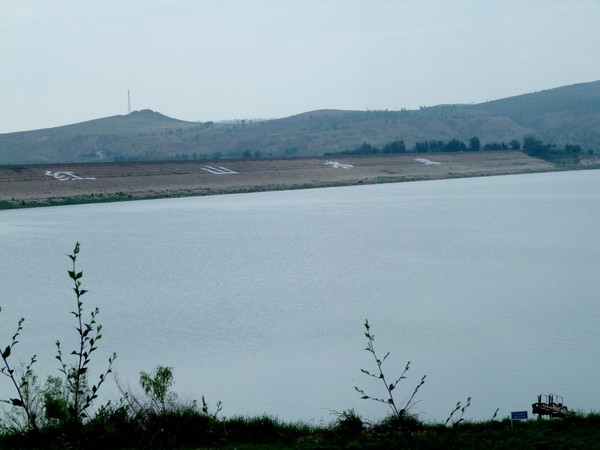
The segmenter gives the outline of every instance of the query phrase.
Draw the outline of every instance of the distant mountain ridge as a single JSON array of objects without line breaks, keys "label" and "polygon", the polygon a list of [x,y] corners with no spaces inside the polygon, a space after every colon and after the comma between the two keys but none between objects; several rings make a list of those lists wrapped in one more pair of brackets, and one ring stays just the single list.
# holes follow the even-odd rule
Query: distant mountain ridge
[{"label": "distant mountain ridge", "polygon": [[472,137],[478,137],[482,143],[506,143],[532,135],[546,142],[562,145],[569,144],[578,145],[585,150],[600,151],[600,81],[583,83],[472,105],[442,105],[422,108],[418,110],[378,111],[319,110],[267,121],[241,121],[237,123],[190,122],[171,118],[150,110],[145,110],[53,128],[15,133],[0,134],[0,164],[18,164],[180,159],[196,159],[317,156],[355,149],[365,142],[375,146],[383,146],[393,141],[403,140],[409,149],[420,141],[457,139],[468,143]]}]

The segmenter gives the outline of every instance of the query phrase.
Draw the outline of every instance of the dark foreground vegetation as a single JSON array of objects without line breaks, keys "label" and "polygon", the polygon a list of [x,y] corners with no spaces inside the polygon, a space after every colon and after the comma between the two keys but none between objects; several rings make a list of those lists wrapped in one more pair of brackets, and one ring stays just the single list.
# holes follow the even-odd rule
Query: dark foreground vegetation
[{"label": "dark foreground vegetation", "polygon": [[5,448],[233,448],[241,449],[264,448],[361,448],[472,449],[476,448],[497,449],[596,449],[600,440],[600,415],[575,415],[564,419],[546,420],[534,420],[524,423],[515,423],[512,427],[509,419],[476,423],[464,422],[456,426],[422,424],[415,422],[410,429],[398,430],[385,423],[374,426],[366,426],[357,421],[339,421],[327,426],[316,426],[299,423],[284,423],[273,417],[241,417],[226,419],[214,419],[196,412],[186,411],[174,411],[150,417],[144,420],[133,418],[124,411],[116,411],[95,417],[81,428],[75,437],[66,430],[58,427],[44,429],[37,432],[29,432],[4,434],[0,439],[0,447]]},{"label": "dark foreground vegetation", "polygon": [[102,337],[102,327],[97,321],[99,311],[96,307],[88,313],[82,299],[87,291],[82,288],[83,273],[78,271],[76,265],[79,248],[78,242],[69,258],[73,264],[68,272],[75,295],[75,306],[71,314],[75,320],[76,344],[71,352],[63,352],[60,341],[56,342],[56,358],[58,362],[58,376],[49,376],[42,386],[34,370],[36,356],[31,357],[28,363],[13,363],[14,351],[23,331],[24,319],[21,319],[0,356],[2,361],[0,371],[14,391],[12,398],[0,400],[8,405],[0,422],[0,448],[295,448],[414,448],[418,449],[457,448],[596,448],[600,439],[600,414],[568,414],[565,418],[546,420],[540,419],[514,423],[507,419],[498,420],[495,413],[489,422],[466,422],[463,417],[470,404],[470,397],[464,403],[458,402],[444,423],[427,423],[411,412],[415,397],[425,383],[425,375],[420,381],[405,401],[398,403],[394,395],[410,367],[409,361],[398,378],[389,378],[382,368],[390,353],[382,355],[375,348],[375,337],[367,320],[364,324],[365,350],[370,354],[373,370],[360,369],[364,375],[381,381],[383,396],[373,396],[359,387],[355,388],[364,400],[382,403],[382,408],[389,408],[389,416],[376,423],[368,423],[354,410],[332,412],[333,421],[329,424],[287,423],[268,415],[253,417],[221,417],[222,404],[218,402],[212,406],[202,397],[200,403],[181,401],[171,389],[173,384],[173,368],[160,366],[150,373],[140,372],[141,393],[120,388],[122,396],[117,404],[94,405],[99,392],[111,371],[117,355],[110,356],[101,374],[93,378],[89,373],[91,359]]}]

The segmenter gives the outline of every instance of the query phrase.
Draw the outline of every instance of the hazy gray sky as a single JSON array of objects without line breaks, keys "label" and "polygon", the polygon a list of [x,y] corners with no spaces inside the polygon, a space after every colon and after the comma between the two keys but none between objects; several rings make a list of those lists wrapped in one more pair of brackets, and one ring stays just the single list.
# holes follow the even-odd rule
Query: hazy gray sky
[{"label": "hazy gray sky", "polygon": [[127,90],[131,90],[132,110],[149,108],[178,119],[201,121],[243,118],[277,118],[322,108],[351,109],[413,109],[423,105],[481,102],[559,86],[600,79],[600,0],[138,0],[0,0],[0,133],[58,126],[127,112]]}]

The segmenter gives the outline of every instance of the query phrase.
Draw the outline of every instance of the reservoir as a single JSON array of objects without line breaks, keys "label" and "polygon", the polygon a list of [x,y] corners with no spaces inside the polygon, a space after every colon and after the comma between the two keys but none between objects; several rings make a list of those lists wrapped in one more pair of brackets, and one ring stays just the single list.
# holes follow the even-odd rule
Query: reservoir
[{"label": "reservoir", "polygon": [[[82,243],[77,269],[83,271],[82,287],[90,291],[82,298],[87,311],[98,305],[104,333],[94,357],[93,373],[99,374],[113,350],[118,355],[113,369],[121,385],[136,391],[140,371],[150,372],[158,365],[172,366],[180,400],[200,399],[203,394],[211,407],[221,399],[224,416],[270,414],[285,419],[319,423],[335,419],[331,412],[353,408],[364,418],[377,421],[390,412],[385,404],[360,399],[355,385],[375,397],[386,397],[382,384],[361,373],[361,369],[376,371],[372,357],[366,350],[363,322],[368,318],[380,357],[390,353],[382,368],[391,381],[399,377],[408,360],[411,368],[394,392],[397,405],[408,398],[423,375],[428,375],[412,409],[424,420],[444,422],[457,403],[472,397],[465,419],[489,420],[497,408],[499,417],[530,409],[538,394],[560,394],[569,409],[587,412],[600,409],[600,304],[600,171],[596,170],[303,190],[0,211],[0,345],[7,346],[21,316],[27,320],[11,359],[24,362],[37,353],[36,369],[42,382],[47,375],[59,375],[54,341],[60,339],[64,354],[75,348],[74,296],[67,272],[75,241]],[[115,400],[119,394],[111,379],[100,392],[101,401]],[[11,395],[7,378],[0,386],[1,398]]]}]

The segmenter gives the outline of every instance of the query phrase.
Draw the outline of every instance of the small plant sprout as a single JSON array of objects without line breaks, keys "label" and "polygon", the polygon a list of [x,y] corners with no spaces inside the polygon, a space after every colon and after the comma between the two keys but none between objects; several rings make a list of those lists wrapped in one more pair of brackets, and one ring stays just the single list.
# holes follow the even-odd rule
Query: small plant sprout
[{"label": "small plant sprout", "polygon": [[[471,397],[468,397],[465,405],[462,405],[460,401],[456,403],[456,406],[444,423],[447,425],[451,421],[454,414],[460,411],[460,415],[458,419],[451,424],[453,425],[457,425],[463,421],[464,421],[463,415],[471,404]],[[498,411],[497,409],[492,420],[496,417]]]},{"label": "small plant sprout", "polygon": [[367,346],[365,350],[372,354],[377,366],[377,372],[373,373],[361,368],[361,372],[371,377],[381,380],[384,385],[387,392],[387,399],[374,397],[367,394],[361,389],[355,386],[355,390],[361,394],[363,399],[367,399],[387,404],[391,408],[393,415],[396,419],[402,419],[407,415],[407,411],[413,406],[413,401],[418,391],[425,382],[426,375],[423,376],[407,401],[402,407],[398,407],[394,398],[393,392],[400,381],[406,378],[406,374],[410,366],[410,361],[406,364],[405,368],[399,378],[390,383],[384,374],[382,366],[389,355],[389,351],[381,360],[376,351],[374,345],[374,335],[371,331],[368,320],[365,320],[364,326],[366,331],[364,333],[367,339]]},{"label": "small plant sprout", "polygon": [[82,296],[88,291],[81,288],[81,280],[84,272],[77,272],[76,267],[77,256],[80,250],[80,245],[77,241],[72,254],[68,255],[72,262],[72,270],[67,271],[73,283],[73,287],[76,297],[76,309],[72,312],[77,322],[76,330],[78,335],[78,348],[70,353],[75,359],[75,364],[67,364],[62,352],[60,341],[56,340],[57,354],[56,358],[60,363],[60,371],[64,376],[69,397],[68,402],[68,411],[71,421],[76,424],[80,423],[83,418],[88,417],[87,411],[98,395],[98,390],[112,370],[112,365],[116,356],[115,352],[108,358],[108,367],[105,372],[100,375],[97,383],[88,388],[88,372],[92,353],[97,350],[97,343],[101,338],[102,325],[97,324],[96,318],[100,310],[96,307],[91,313],[88,321],[84,322]]},{"label": "small plant sprout", "polygon": [[19,342],[18,339],[20,334],[23,329],[24,318],[21,318],[18,322],[17,328],[11,339],[10,343],[0,354],[3,363],[0,372],[11,380],[17,393],[17,397],[1,401],[15,407],[20,408],[24,411],[27,418],[27,425],[29,429],[38,430],[36,414],[32,410],[30,398],[31,391],[29,385],[35,376],[32,368],[36,361],[36,355],[32,356],[28,364],[23,367],[18,376],[9,362],[9,358],[15,345]]},{"label": "small plant sprout", "polygon": [[209,406],[205,399],[204,395],[202,395],[201,400],[202,404],[202,408],[201,409],[202,413],[216,420],[219,413],[222,409],[222,401],[217,401],[216,406],[215,412],[211,413],[209,410]]},{"label": "small plant sprout", "polygon": [[499,408],[497,408],[494,413],[491,419],[491,421],[494,421],[497,417],[499,410]]}]

